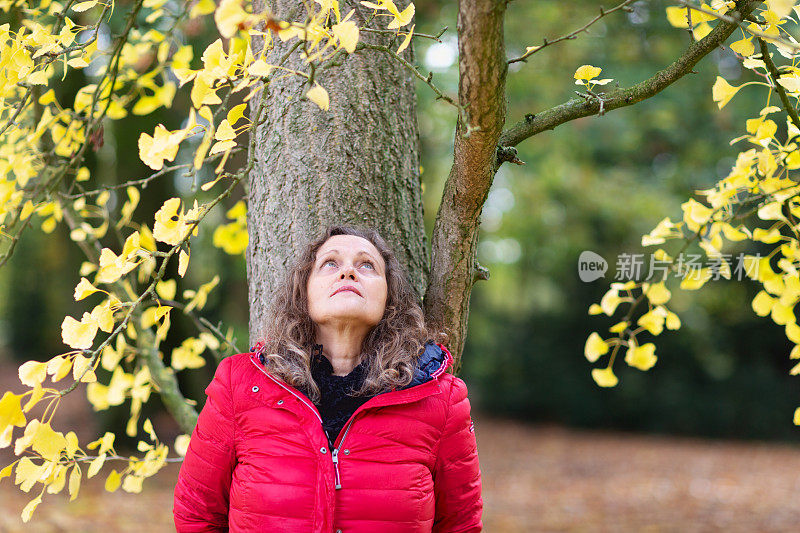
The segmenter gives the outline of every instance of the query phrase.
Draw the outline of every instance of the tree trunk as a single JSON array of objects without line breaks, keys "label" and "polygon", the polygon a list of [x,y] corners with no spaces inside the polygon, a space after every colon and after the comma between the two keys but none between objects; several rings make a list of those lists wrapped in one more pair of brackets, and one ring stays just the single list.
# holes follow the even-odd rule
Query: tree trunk
[{"label": "tree trunk", "polygon": [[[330,94],[330,108],[326,112],[303,96],[311,87],[299,76],[278,74],[265,86],[267,105],[265,120],[255,131],[255,165],[249,176],[249,194],[247,270],[249,289],[250,321],[249,327],[251,344],[262,337],[271,296],[285,269],[306,241],[330,223],[347,223],[373,226],[387,239],[409,272],[412,283],[421,298],[427,285],[428,267],[426,239],[423,225],[415,83],[410,72],[383,52],[372,49],[359,49],[352,55],[339,55],[341,65],[316,69],[315,78]],[[259,13],[266,7],[280,19],[300,21],[307,15],[300,0],[256,0],[253,10]],[[277,64],[295,40],[284,42],[274,35],[274,47],[265,57],[267,64]],[[300,46],[283,65],[287,68],[308,71]],[[384,46],[392,41],[386,34],[362,33],[359,41]],[[342,18],[354,7],[353,20],[360,25],[364,22],[357,3],[341,2]],[[257,57],[263,48],[263,40],[253,38],[253,52]],[[410,46],[404,53],[406,59],[413,62],[413,52]]]}]

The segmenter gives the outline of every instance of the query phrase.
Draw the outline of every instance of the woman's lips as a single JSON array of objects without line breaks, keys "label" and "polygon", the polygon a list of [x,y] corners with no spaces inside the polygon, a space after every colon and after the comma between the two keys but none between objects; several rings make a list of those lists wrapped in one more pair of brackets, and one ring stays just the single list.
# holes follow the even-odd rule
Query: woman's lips
[{"label": "woman's lips", "polygon": [[333,295],[337,294],[338,293],[347,291],[352,292],[360,296],[362,296],[360,292],[354,287],[350,286],[342,286],[333,293]]}]

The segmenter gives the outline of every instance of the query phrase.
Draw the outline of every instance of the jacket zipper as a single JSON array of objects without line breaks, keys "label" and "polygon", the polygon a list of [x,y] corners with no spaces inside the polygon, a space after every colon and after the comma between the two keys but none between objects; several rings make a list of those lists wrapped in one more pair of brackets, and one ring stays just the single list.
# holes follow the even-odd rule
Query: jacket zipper
[{"label": "jacket zipper", "polygon": [[342,446],[347,433],[355,417],[353,417],[348,423],[345,429],[341,439],[338,446],[332,450],[332,456],[335,470],[336,480],[335,489],[341,489],[341,481],[338,466],[338,451]]},{"label": "jacket zipper", "polygon": [[[341,489],[341,481],[338,464],[339,464],[338,455],[338,451],[342,444],[352,422],[354,418],[352,418],[348,423],[338,447],[331,450],[332,461],[335,469],[335,489]],[[311,410],[315,415],[322,425],[323,422],[319,414],[316,409],[306,403],[302,398],[273,377],[261,367],[257,365],[253,362],[254,365],[273,381],[293,395]]]}]

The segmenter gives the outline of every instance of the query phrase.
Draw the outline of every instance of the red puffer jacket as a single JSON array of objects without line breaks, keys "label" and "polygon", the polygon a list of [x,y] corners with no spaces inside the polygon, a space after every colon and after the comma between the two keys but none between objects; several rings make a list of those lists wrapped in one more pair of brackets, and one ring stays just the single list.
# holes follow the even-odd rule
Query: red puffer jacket
[{"label": "red puffer jacket", "polygon": [[219,531],[246,532],[268,531],[316,533],[406,532],[478,532],[482,530],[481,478],[466,383],[445,371],[453,361],[445,346],[427,343],[413,382],[409,386],[374,396],[355,411],[336,438],[334,450],[329,450],[318,410],[304,394],[268,373],[259,358],[260,342],[253,351],[224,358],[205,392],[209,397],[198,418],[175,488],[173,514],[178,533]]}]

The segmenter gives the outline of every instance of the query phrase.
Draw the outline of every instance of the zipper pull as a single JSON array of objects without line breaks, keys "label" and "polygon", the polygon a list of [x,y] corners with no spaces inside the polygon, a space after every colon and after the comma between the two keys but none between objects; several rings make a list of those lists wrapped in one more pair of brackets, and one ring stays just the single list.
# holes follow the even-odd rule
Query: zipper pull
[{"label": "zipper pull", "polygon": [[335,471],[335,489],[341,489],[341,485],[339,472],[338,465],[339,462],[338,457],[338,448],[332,449],[332,460],[334,465]]}]

